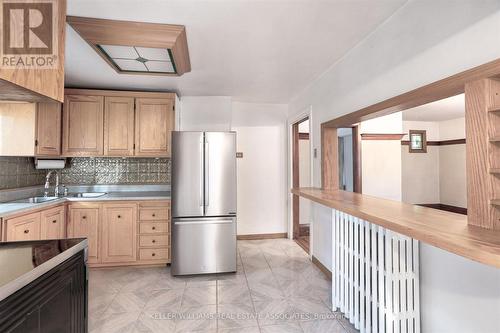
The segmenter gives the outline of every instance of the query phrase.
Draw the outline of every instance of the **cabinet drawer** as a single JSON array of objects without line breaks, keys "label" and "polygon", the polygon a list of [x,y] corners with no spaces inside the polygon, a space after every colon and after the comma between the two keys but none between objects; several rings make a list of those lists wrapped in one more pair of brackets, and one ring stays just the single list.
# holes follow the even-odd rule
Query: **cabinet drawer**
[{"label": "cabinet drawer", "polygon": [[168,220],[170,216],[170,210],[167,208],[156,207],[158,208],[141,208],[139,214],[140,220]]},{"label": "cabinet drawer", "polygon": [[146,246],[165,246],[169,245],[169,235],[143,235],[139,236],[140,239],[139,244],[141,247]]},{"label": "cabinet drawer", "polygon": [[7,219],[6,222],[6,240],[9,241],[40,240],[40,213],[34,213],[15,218]]},{"label": "cabinet drawer", "polygon": [[140,249],[139,252],[139,259],[142,260],[166,260],[169,258],[169,254],[168,249]]},{"label": "cabinet drawer", "polygon": [[141,234],[145,234],[168,233],[169,231],[169,223],[157,222],[143,222],[139,224],[140,232]]}]

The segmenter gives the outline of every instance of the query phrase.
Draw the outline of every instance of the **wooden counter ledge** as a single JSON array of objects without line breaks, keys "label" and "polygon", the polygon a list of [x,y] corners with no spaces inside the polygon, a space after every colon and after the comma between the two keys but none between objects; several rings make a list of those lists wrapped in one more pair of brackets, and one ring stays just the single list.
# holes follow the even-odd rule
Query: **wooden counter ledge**
[{"label": "wooden counter ledge", "polygon": [[467,216],[399,202],[340,190],[324,190],[317,188],[295,188],[290,191],[297,195],[338,210],[399,233],[450,252],[484,264],[500,268],[500,231],[485,229],[467,225]]}]

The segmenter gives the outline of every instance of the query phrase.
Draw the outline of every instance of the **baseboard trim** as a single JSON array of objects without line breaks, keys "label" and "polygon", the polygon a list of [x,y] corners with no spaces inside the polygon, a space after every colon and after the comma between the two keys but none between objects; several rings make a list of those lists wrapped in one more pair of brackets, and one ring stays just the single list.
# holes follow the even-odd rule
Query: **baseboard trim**
[{"label": "baseboard trim", "polygon": [[271,233],[267,234],[253,234],[241,235],[237,235],[237,240],[259,240],[270,239],[287,238],[289,234],[285,233]]},{"label": "baseboard trim", "polygon": [[312,256],[312,260],[313,264],[315,264],[325,275],[326,276],[330,279],[332,279],[332,272],[325,266],[314,256]]}]

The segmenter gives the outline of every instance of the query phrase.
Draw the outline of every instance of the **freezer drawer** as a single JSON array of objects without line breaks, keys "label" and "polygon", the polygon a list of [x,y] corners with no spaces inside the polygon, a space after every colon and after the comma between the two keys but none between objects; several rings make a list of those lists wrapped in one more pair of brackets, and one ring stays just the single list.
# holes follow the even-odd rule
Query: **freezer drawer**
[{"label": "freezer drawer", "polygon": [[174,219],[172,227],[172,262],[171,271],[173,275],[205,274],[209,273],[236,272],[236,217],[219,217],[217,218],[208,218]]}]

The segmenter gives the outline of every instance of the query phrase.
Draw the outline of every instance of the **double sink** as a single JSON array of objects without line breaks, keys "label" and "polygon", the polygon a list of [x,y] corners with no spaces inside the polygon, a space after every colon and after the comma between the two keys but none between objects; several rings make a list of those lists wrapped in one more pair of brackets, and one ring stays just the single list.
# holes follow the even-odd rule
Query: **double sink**
[{"label": "double sink", "polygon": [[[62,197],[50,196],[35,196],[37,197],[32,197],[11,201],[11,203],[42,203],[54,200],[61,198]],[[71,193],[63,197],[85,198],[96,198],[104,195],[108,193],[105,192],[82,192],[78,193]]]}]

